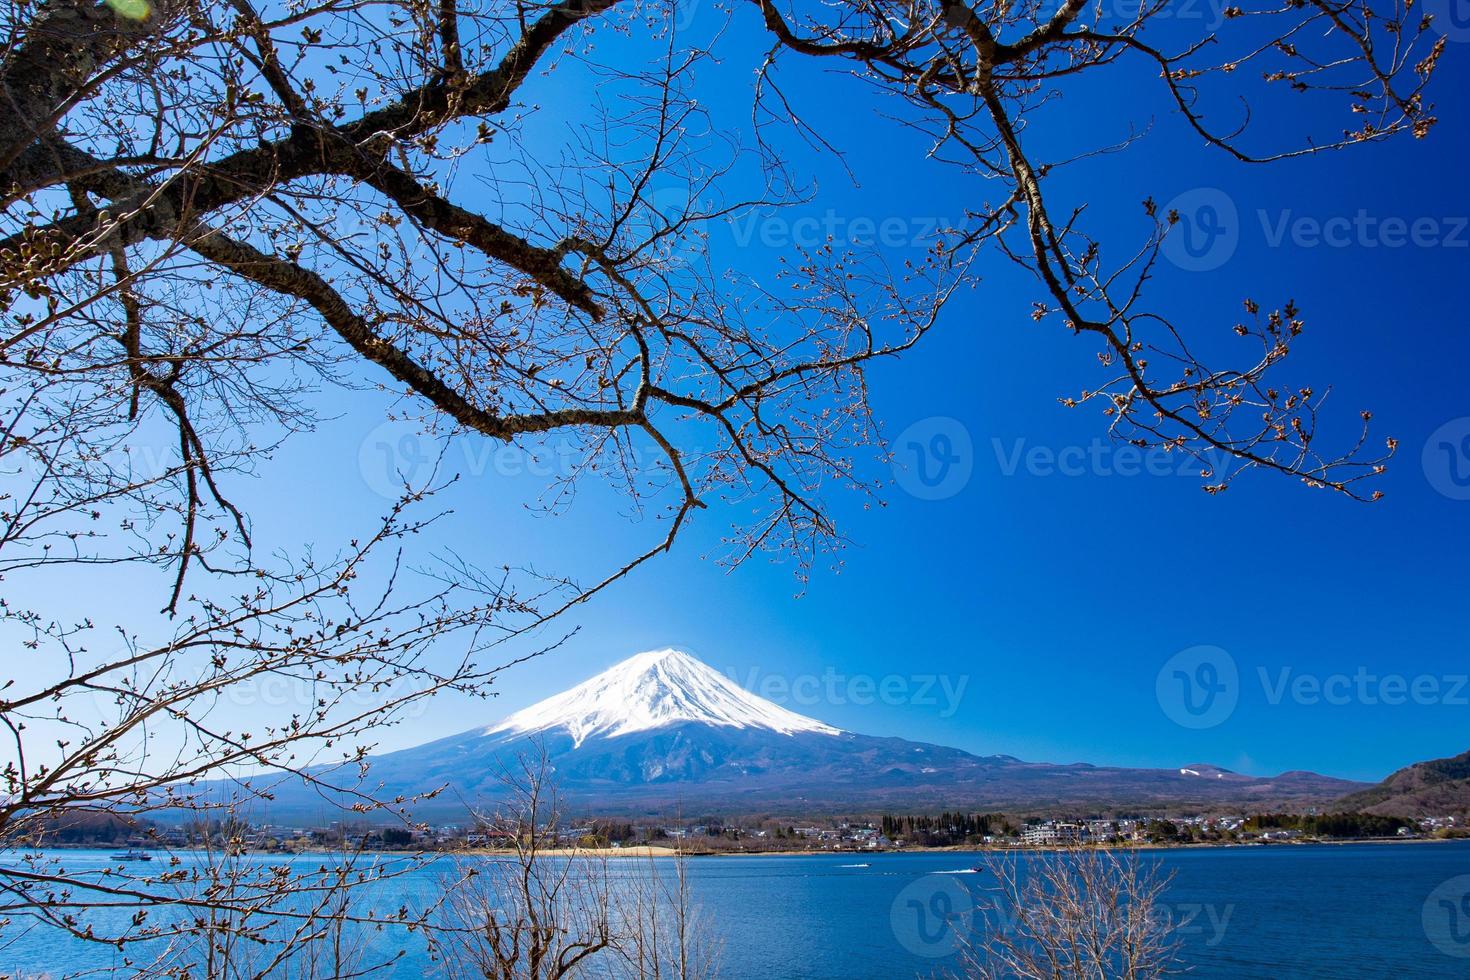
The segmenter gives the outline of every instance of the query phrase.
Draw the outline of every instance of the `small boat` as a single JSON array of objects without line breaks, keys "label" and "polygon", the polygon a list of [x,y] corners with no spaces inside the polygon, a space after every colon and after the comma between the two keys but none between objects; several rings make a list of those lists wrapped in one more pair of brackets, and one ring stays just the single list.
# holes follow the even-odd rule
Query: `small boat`
[{"label": "small boat", "polygon": [[125,851],[115,853],[111,856],[113,860],[127,861],[152,861],[152,855],[146,851],[131,848]]},{"label": "small boat", "polygon": [[867,863],[859,863],[855,864],[847,864],[840,866],[844,868],[861,869],[869,868],[871,865]]}]

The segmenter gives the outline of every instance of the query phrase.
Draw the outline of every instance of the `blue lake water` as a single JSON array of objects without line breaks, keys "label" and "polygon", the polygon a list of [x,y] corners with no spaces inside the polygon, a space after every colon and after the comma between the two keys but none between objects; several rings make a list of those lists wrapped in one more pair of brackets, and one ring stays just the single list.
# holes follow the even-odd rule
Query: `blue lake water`
[{"label": "blue lake water", "polygon": [[[1181,928],[1184,964],[1192,977],[1215,978],[1470,977],[1470,843],[1184,849],[1146,853],[1173,877],[1167,893],[1166,911]],[[736,979],[910,977],[942,974],[955,961],[944,954],[952,948],[931,913],[970,902],[983,907],[993,882],[987,874],[943,874],[977,865],[982,858],[960,853],[697,858],[688,863],[694,898],[724,943],[721,975]],[[16,921],[0,932],[0,975],[15,970],[59,976],[86,969],[120,967],[118,954]],[[375,898],[383,907],[414,906],[431,896],[446,869],[426,868],[397,879]],[[408,948],[392,977],[434,976],[438,967],[410,942],[385,935],[375,941]],[[107,854],[71,851],[62,856],[71,869],[107,865]],[[321,857],[293,859],[315,867]]]}]

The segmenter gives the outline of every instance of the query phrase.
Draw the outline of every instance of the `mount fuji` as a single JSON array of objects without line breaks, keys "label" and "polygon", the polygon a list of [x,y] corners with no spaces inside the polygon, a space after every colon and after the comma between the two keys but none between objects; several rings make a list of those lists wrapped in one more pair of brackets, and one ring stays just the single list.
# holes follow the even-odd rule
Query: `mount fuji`
[{"label": "mount fuji", "polygon": [[[418,819],[454,819],[503,795],[502,779],[524,756],[545,754],[564,800],[608,815],[770,811],[791,815],[887,809],[961,808],[1018,811],[1028,810],[1260,806],[1326,803],[1364,785],[1301,771],[1261,779],[1198,763],[1161,770],[1025,762],[1006,755],[982,756],[938,745],[846,732],[757,696],[683,651],[663,650],[636,654],[585,682],[492,724],[412,748],[372,757],[367,780],[354,787],[382,799],[438,792],[410,808]],[[324,802],[320,791],[284,782],[271,790],[270,820],[321,818]]]},{"label": "mount fuji", "polygon": [[517,713],[484,731],[485,736],[520,736],[564,731],[578,748],[589,738],[610,738],[682,724],[698,724],[717,728],[760,729],[783,735],[806,733],[839,736],[840,730],[792,712],[748,692],[685,652],[670,649],[637,654],[578,686]]}]

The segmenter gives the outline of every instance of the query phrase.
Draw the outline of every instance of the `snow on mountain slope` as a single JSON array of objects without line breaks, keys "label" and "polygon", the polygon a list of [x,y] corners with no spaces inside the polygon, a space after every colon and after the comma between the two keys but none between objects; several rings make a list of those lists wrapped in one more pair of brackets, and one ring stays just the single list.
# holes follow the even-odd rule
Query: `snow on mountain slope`
[{"label": "snow on mountain slope", "polygon": [[[979,811],[1025,810],[1106,812],[1114,808],[1214,808],[1268,812],[1323,805],[1366,786],[1304,772],[1256,778],[1200,763],[1160,770],[1024,762],[1009,756],[979,756],[961,749],[839,730],[761,699],[682,651],[664,650],[636,655],[578,686],[498,722],[371,758],[371,771],[327,765],[313,771],[314,780],[282,778],[258,799],[265,823],[325,822],[322,809],[337,804],[354,813],[366,792],[381,800],[412,801],[414,818],[461,822],[469,811],[494,806],[506,796],[504,777],[540,750],[555,774],[557,789],[580,808],[601,814],[754,812],[763,809],[785,814],[963,809]],[[223,800],[238,799],[239,782],[221,779],[208,788]]]},{"label": "snow on mountain slope", "polygon": [[524,709],[483,730],[482,735],[516,735],[557,730],[567,730],[578,747],[589,737],[611,737],[689,722],[741,729],[762,729],[788,735],[799,733],[840,735],[840,730],[790,711],[753,694],[683,651],[667,649],[637,654],[572,689]]}]

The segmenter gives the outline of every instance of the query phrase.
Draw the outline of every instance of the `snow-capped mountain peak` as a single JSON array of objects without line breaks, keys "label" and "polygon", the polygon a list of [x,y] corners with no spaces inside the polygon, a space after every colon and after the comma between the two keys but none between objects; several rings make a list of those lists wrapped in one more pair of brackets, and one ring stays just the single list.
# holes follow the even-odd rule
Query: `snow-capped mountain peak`
[{"label": "snow-capped mountain peak", "polygon": [[636,654],[576,687],[515,713],[483,731],[483,735],[518,734],[566,730],[578,746],[591,736],[609,737],[685,723],[698,723],[723,727],[763,729],[789,735],[800,733],[841,734],[838,729],[790,711],[752,693],[683,651],[668,649]]}]

